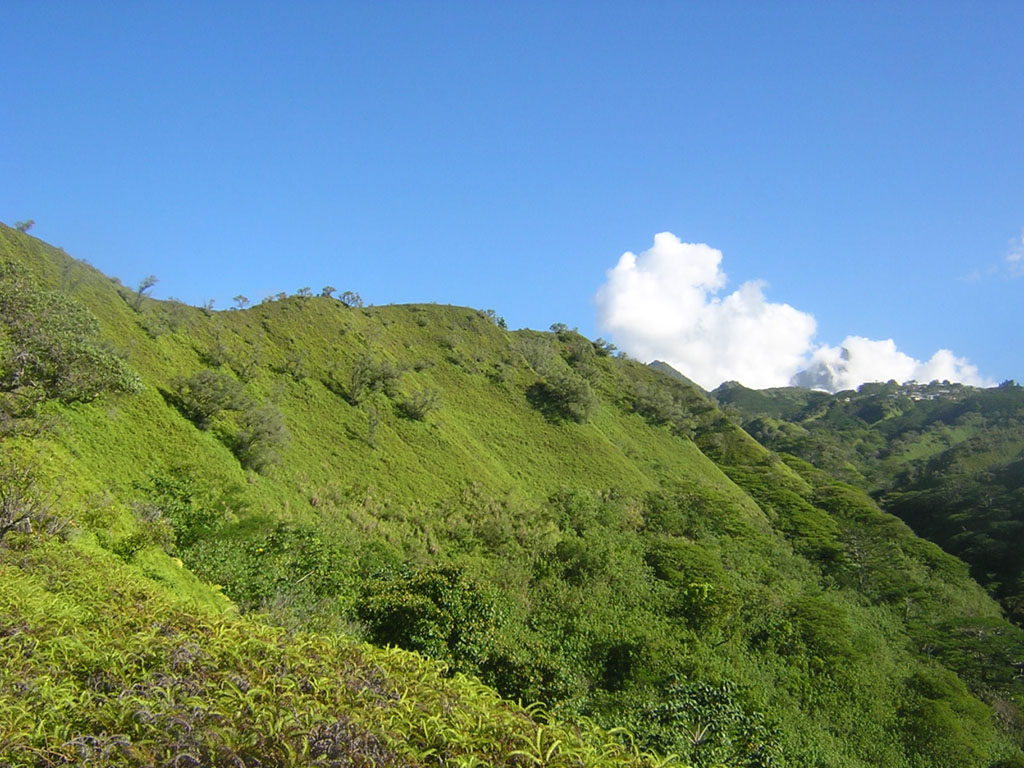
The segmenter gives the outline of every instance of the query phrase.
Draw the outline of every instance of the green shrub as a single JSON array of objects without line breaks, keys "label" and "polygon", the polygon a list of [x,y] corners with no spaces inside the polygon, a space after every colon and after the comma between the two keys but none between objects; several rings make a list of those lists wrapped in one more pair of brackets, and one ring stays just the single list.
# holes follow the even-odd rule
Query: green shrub
[{"label": "green shrub", "polygon": [[308,376],[307,354],[305,350],[291,349],[286,355],[284,364],[280,371],[291,377],[297,383]]},{"label": "green shrub", "polygon": [[635,389],[633,410],[640,414],[653,424],[661,425],[672,424],[682,419],[684,414],[680,402],[676,400],[668,387],[640,382]]},{"label": "green shrub", "polygon": [[741,765],[750,768],[773,768],[784,764],[779,742],[780,730],[763,713],[745,701],[745,693],[729,682],[718,683],[679,681],[668,687],[662,702],[643,713],[638,726],[639,735],[662,752],[679,755],[697,768],[708,768],[721,765]]},{"label": "green shrub", "polygon": [[138,393],[142,388],[141,379],[115,354],[99,340],[99,326],[94,316],[85,308],[61,293],[44,290],[23,270],[10,264],[0,264],[0,394],[0,405],[8,417],[31,417],[41,402],[51,399],[67,402],[89,402],[105,392]]},{"label": "green shrub", "polygon": [[38,526],[53,527],[58,518],[54,515],[50,503],[38,486],[35,470],[29,465],[7,454],[0,454],[0,544],[7,534],[17,530],[31,531]]},{"label": "green shrub", "polygon": [[222,515],[210,499],[202,498],[198,486],[187,470],[180,467],[164,472],[152,474],[148,484],[135,486],[145,494],[145,499],[136,504],[136,515],[142,522],[154,525],[164,523],[170,526],[172,543],[179,548],[187,548],[216,529],[222,521]]},{"label": "green shrub", "polygon": [[432,388],[426,388],[415,391],[403,400],[399,407],[403,415],[410,419],[422,421],[431,413],[440,409],[441,405],[440,391]]},{"label": "green shrub", "polygon": [[494,598],[478,584],[466,577],[459,568],[442,566],[415,573],[377,580],[368,585],[357,607],[359,618],[365,622],[375,643],[397,645],[406,649],[420,651],[452,665],[455,670],[476,673],[490,660],[497,648],[501,616]]},{"label": "green shrub", "polygon": [[208,429],[214,417],[221,412],[228,410],[241,410],[249,405],[249,400],[244,391],[244,386],[229,374],[222,371],[203,369],[186,379],[179,379],[174,382],[172,400],[185,417],[194,422],[200,429]]},{"label": "green shrub", "polygon": [[264,405],[248,409],[240,416],[240,427],[234,447],[236,456],[244,467],[258,471],[262,471],[280,460],[280,449],[287,443],[288,435],[280,410],[272,405]]},{"label": "green shrub", "polygon": [[327,387],[344,398],[352,405],[358,405],[367,393],[382,392],[389,397],[395,396],[402,372],[388,360],[376,360],[369,355],[362,355],[354,361],[349,371],[347,384],[342,384],[342,377],[336,368],[328,381],[324,382]]},{"label": "green shrub", "polygon": [[542,376],[547,369],[555,355],[551,341],[547,337],[537,336],[517,336],[515,342],[515,348],[523,357],[535,373]]},{"label": "green shrub", "polygon": [[595,358],[596,354],[593,343],[580,334],[572,332],[566,332],[558,336],[563,346],[563,355],[570,366],[576,367],[580,364],[590,362]]},{"label": "green shrub", "polygon": [[596,412],[599,402],[589,382],[569,369],[552,366],[544,379],[531,387],[527,394],[533,405],[552,418],[573,420],[578,423],[587,423]]}]

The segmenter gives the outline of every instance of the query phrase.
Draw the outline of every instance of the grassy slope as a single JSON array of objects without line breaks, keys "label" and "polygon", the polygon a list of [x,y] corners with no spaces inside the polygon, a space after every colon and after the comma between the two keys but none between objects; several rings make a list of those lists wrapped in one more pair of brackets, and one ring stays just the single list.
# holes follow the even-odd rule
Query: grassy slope
[{"label": "grassy slope", "polygon": [[[72,296],[96,311],[106,331],[146,380],[146,392],[102,410],[90,407],[72,408],[68,444],[103,486],[124,491],[156,463],[183,459],[209,468],[209,475],[255,485],[244,489],[244,500],[255,509],[308,511],[308,502],[296,490],[333,484],[349,489],[385,488],[388,501],[397,504],[429,503],[458,493],[469,477],[495,492],[510,492],[541,499],[569,478],[597,487],[615,487],[636,491],[652,489],[666,477],[682,474],[721,483],[724,476],[690,444],[649,428],[639,417],[623,418],[617,409],[604,406],[590,425],[550,421],[534,409],[524,408],[524,389],[537,379],[516,350],[515,336],[499,330],[477,310],[433,305],[350,309],[331,299],[297,297],[236,312],[217,312],[208,317],[196,308],[144,300],[142,314],[135,313],[118,295],[115,284],[31,239],[30,260],[55,281],[53,260],[67,261]],[[231,369],[257,358],[259,367],[247,384],[254,394],[281,406],[291,437],[280,466],[263,477],[246,477],[228,451],[165,404],[160,392],[169,390],[173,379],[206,367],[202,357],[221,347]],[[367,443],[368,420],[364,410],[331,393],[322,383],[336,365],[344,373],[363,353],[405,368],[403,392],[432,387],[442,392],[443,407],[425,423],[404,418],[383,406],[374,450]],[[300,379],[278,372],[287,367],[290,354],[305,354]],[[507,380],[495,381],[494,363],[504,362]],[[162,440],[154,442],[150,432],[137,429],[140,422],[153,427]],[[12,233],[6,229],[4,246],[10,255]],[[160,329],[152,340],[140,325]],[[457,343],[457,350],[444,350],[445,343]]]}]

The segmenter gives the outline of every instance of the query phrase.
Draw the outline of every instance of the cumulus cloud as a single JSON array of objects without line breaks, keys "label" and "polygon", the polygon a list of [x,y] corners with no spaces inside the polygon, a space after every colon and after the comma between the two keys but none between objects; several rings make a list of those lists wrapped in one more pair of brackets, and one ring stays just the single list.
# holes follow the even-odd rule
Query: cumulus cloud
[{"label": "cumulus cloud", "polygon": [[756,388],[785,384],[804,362],[811,349],[816,324],[814,318],[787,305],[765,301],[763,282],[749,281],[723,298],[718,295],[727,282],[721,267],[722,252],[704,244],[684,243],[668,231],[655,236],[653,247],[639,255],[629,252],[623,254],[596,295],[599,322],[620,347],[641,360],[662,359],[704,387],[712,388],[722,381],[734,379]]},{"label": "cumulus cloud", "polygon": [[736,380],[751,388],[783,386],[793,383],[838,391],[869,381],[947,380],[982,385],[989,384],[968,361],[942,349],[926,362],[920,362],[899,351],[892,340],[874,341],[850,335],[838,347],[815,343],[815,317],[786,304],[767,301],[761,281],[747,281],[732,292],[721,296],[728,280],[721,267],[722,252],[705,244],[684,243],[670,232],[655,235],[653,247],[639,254],[624,252],[595,296],[599,324],[618,346],[640,360],[663,360],[708,390],[727,380]]},{"label": "cumulus cloud", "polygon": [[814,351],[807,367],[793,376],[792,384],[835,391],[853,389],[866,382],[895,380],[899,382],[913,381],[926,382],[937,380],[959,382],[976,386],[991,386],[995,383],[981,376],[977,368],[964,358],[956,357],[950,350],[940,349],[927,361],[921,362],[898,350],[893,340],[872,340],[857,336],[849,336],[836,348],[823,343]]}]

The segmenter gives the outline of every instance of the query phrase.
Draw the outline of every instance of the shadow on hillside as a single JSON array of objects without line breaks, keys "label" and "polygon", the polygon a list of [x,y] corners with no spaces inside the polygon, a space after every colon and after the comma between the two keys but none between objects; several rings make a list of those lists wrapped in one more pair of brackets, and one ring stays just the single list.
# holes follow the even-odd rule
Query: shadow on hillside
[{"label": "shadow on hillside", "polygon": [[538,381],[526,389],[526,398],[529,404],[543,415],[546,420],[552,423],[559,423],[569,420],[570,416],[559,401],[551,387],[546,382]]}]

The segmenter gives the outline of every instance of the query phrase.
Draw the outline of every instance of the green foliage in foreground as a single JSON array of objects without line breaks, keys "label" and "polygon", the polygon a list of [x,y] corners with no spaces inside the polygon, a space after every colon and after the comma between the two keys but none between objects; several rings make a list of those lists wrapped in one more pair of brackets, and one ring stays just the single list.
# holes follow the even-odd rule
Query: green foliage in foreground
[{"label": "green foliage in foreground", "polygon": [[34,542],[22,535],[0,554],[0,660],[0,764],[13,768],[69,765],[140,766],[431,766],[664,766],[660,759],[635,752],[609,733],[583,722],[569,728],[502,700],[478,681],[458,675],[449,678],[442,666],[398,649],[383,650],[336,636],[288,633],[255,620],[209,615],[98,551],[54,541]]},{"label": "green foliage in foreground", "polygon": [[[362,308],[307,293],[221,314],[148,299],[138,302],[107,278],[28,237],[0,227],[0,256],[20,265],[43,290],[59,292],[95,315],[102,335],[128,350],[144,386],[137,393],[107,391],[86,402],[44,398],[31,420],[55,429],[20,430],[1,444],[14,486],[30,475],[35,486],[9,498],[34,510],[0,541],[4,575],[3,639],[16,651],[1,656],[4,713],[16,711],[31,679],[68,693],[38,727],[13,714],[18,742],[56,759],[169,761],[181,745],[202,752],[195,761],[361,764],[601,765],[637,759],[623,744],[674,755],[699,768],[1008,766],[1020,763],[1024,691],[1013,662],[1024,657],[1024,642],[962,565],[879,510],[867,495],[809,465],[762,449],[691,383],[623,359],[566,328],[508,333],[485,312],[440,306]],[[537,724],[462,675],[473,675],[509,700],[541,701],[571,728]],[[488,700],[473,727],[447,721],[466,685]],[[384,678],[349,691],[353,649]],[[375,651],[343,636],[396,644],[436,659]],[[244,448],[284,432],[268,462],[253,461]],[[247,618],[223,618],[226,595]],[[96,673],[112,669],[111,691]],[[264,730],[249,731],[250,709]]]}]

